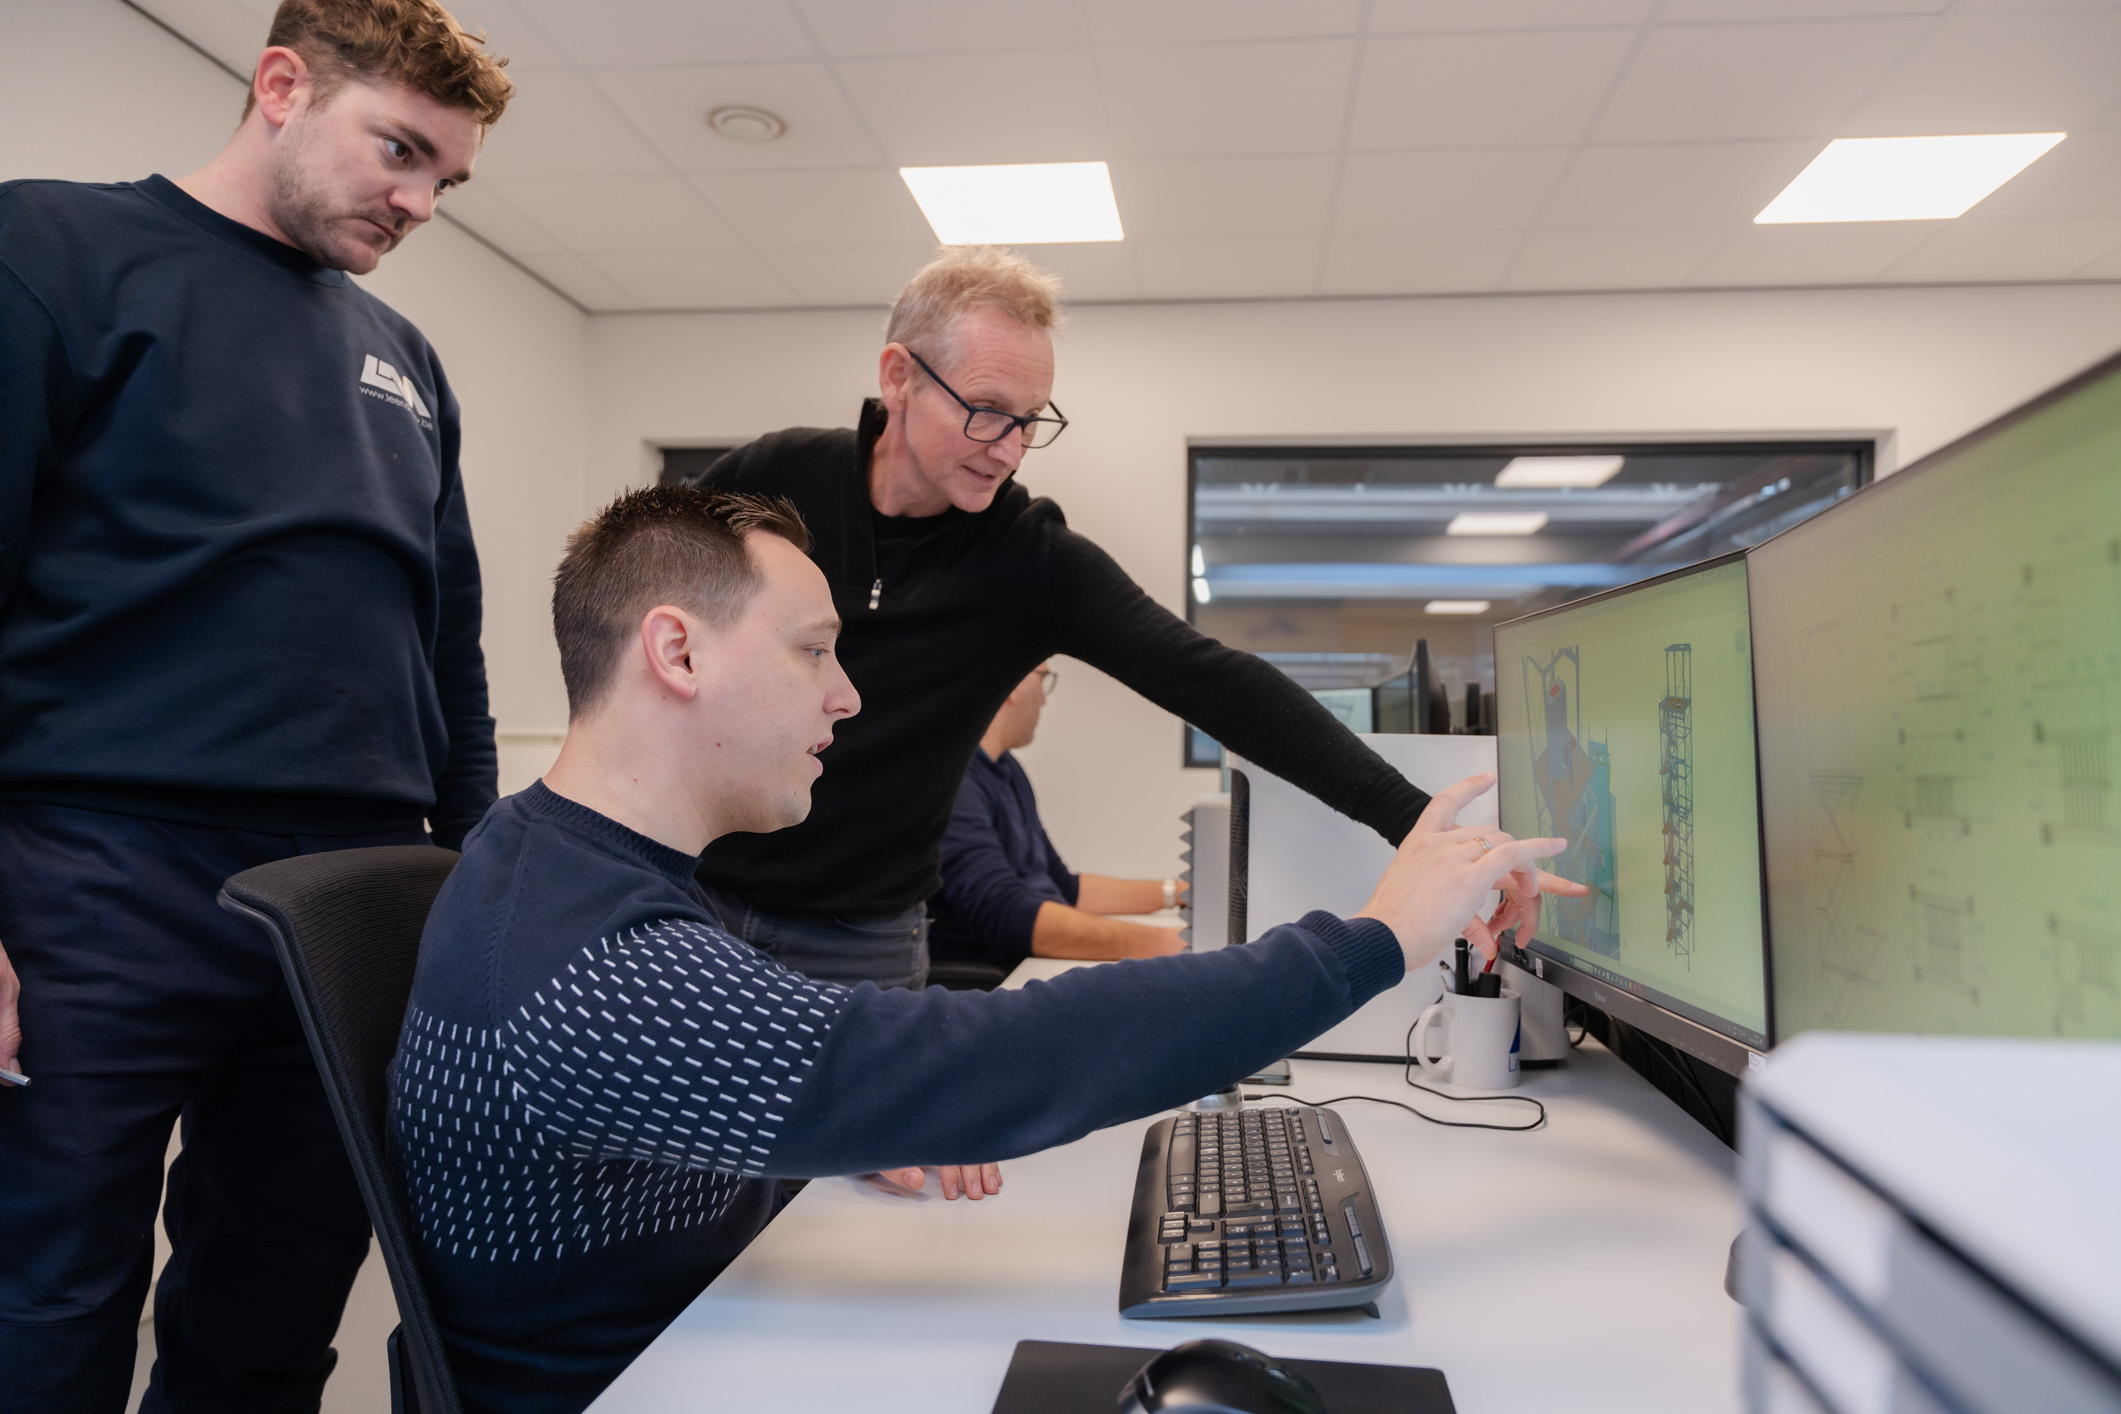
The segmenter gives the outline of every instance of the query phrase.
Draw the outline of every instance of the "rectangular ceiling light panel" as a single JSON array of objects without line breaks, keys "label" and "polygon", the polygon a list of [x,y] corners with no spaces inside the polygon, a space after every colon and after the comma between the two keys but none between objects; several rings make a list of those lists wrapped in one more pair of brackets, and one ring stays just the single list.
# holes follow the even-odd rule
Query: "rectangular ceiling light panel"
[{"label": "rectangular ceiling light panel", "polygon": [[1118,241],[1124,238],[1106,163],[1101,162],[900,168],[900,173],[942,245],[1000,244],[1007,245]]},{"label": "rectangular ceiling light panel", "polygon": [[1587,489],[1600,486],[1612,478],[1623,466],[1625,458],[1618,455],[1592,456],[1522,456],[1512,459],[1492,483],[1499,488],[1542,488]]},{"label": "rectangular ceiling light panel", "polygon": [[1547,524],[1548,516],[1543,512],[1464,512],[1456,516],[1446,527],[1446,534],[1454,536],[1518,536],[1535,534]]},{"label": "rectangular ceiling light panel", "polygon": [[1425,613],[1432,615],[1477,615],[1487,613],[1491,607],[1491,600],[1431,600],[1425,606]]},{"label": "rectangular ceiling light panel", "polygon": [[1949,219],[1958,217],[2064,139],[2065,133],[2014,134],[1850,139],[1836,139],[1754,219],[1756,224],[1779,224]]}]

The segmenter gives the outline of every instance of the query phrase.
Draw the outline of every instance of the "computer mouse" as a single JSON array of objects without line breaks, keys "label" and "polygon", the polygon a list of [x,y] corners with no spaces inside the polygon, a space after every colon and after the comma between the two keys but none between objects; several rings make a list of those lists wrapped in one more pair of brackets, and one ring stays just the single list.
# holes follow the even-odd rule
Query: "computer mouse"
[{"label": "computer mouse", "polygon": [[1305,1377],[1252,1348],[1227,1340],[1205,1339],[1183,1343],[1149,1361],[1122,1390],[1119,1401],[1120,1414],[1327,1414],[1315,1389]]}]

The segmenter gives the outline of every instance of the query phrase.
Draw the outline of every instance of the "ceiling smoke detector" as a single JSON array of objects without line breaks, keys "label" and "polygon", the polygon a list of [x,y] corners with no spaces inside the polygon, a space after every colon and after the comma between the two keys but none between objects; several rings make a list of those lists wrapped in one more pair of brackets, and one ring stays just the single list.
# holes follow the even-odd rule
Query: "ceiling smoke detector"
[{"label": "ceiling smoke detector", "polygon": [[777,115],[762,109],[745,106],[724,106],[711,111],[707,117],[708,124],[716,133],[733,140],[750,143],[771,142],[784,134],[787,125]]}]

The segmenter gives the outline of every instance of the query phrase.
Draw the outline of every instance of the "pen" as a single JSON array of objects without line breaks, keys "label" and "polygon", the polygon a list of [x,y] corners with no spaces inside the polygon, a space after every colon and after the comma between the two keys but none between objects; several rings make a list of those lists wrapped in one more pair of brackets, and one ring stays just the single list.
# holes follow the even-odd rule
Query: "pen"
[{"label": "pen", "polygon": [[1456,940],[1455,949],[1454,980],[1454,991],[1459,995],[1471,995],[1469,954],[1471,949],[1468,940],[1462,937]]},{"label": "pen", "polygon": [[5,1081],[17,1086],[28,1086],[31,1082],[26,1075],[10,1070],[0,1069],[0,1081]]}]

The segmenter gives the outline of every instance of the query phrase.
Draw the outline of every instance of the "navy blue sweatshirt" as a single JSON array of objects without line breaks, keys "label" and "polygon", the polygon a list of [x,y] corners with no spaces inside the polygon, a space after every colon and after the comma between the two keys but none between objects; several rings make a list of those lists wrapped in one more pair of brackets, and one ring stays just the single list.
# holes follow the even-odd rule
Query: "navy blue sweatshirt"
[{"label": "navy blue sweatshirt", "polygon": [[972,753],[940,848],[941,889],[928,903],[931,917],[930,950],[934,959],[988,962],[1006,968],[1031,955],[1035,920],[1043,904],[1050,901],[1073,906],[1079,897],[1079,877],[1066,868],[1040,821],[1032,784],[1017,759],[1008,751],[991,760],[982,749]]},{"label": "navy blue sweatshirt", "polygon": [[[430,915],[392,1079],[392,1124],[428,1281],[466,1410],[563,1413],[582,1409],[744,1247],[776,1209],[776,1179],[1019,1157],[1205,1094],[1302,1045],[1403,976],[1403,953],[1384,924],[1315,913],[1246,947],[1084,969],[1019,991],[986,993],[836,987],[795,975],[724,931],[694,883],[695,861],[537,785],[501,801],[474,831]],[[1099,1084],[1054,1085],[1056,1075],[1100,1076]]]},{"label": "navy blue sweatshirt", "polygon": [[494,799],[495,753],[480,643],[481,587],[458,467],[458,411],[434,352],[413,326],[339,272],[205,207],[162,178],[106,186],[32,180],[0,184],[0,797],[65,803],[202,824],[290,833],[352,834],[431,821],[439,841],[454,844]]}]

